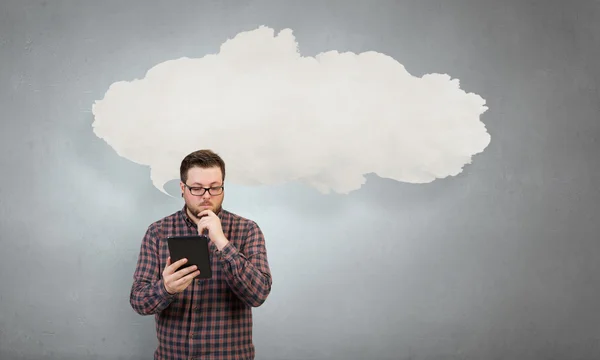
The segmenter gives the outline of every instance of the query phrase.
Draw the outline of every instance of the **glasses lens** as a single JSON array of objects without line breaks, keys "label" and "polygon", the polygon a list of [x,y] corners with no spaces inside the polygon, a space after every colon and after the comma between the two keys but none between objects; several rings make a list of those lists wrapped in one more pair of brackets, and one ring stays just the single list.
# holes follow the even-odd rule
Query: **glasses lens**
[{"label": "glasses lens", "polygon": [[[195,196],[201,196],[205,194],[206,190],[205,188],[199,187],[188,187],[190,191],[191,194]],[[213,187],[208,190],[210,195],[216,196],[214,195],[220,195],[223,191],[223,186],[218,186],[220,187]]]},{"label": "glasses lens", "polygon": [[211,188],[209,191],[210,194],[213,195],[220,195],[223,189],[222,187],[217,187],[215,188]]}]

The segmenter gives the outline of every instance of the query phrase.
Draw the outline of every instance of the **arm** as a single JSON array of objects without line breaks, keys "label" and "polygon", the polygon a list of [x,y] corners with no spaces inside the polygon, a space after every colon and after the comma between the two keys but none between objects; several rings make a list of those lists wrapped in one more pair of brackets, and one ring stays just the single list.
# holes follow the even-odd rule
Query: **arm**
[{"label": "arm", "polygon": [[216,252],[225,275],[225,278],[232,290],[241,300],[249,306],[258,307],[264,303],[271,290],[272,280],[267,257],[264,235],[256,223],[251,223],[250,227],[245,235],[245,239],[243,247],[243,252],[239,250],[229,242],[220,250]]},{"label": "arm", "polygon": [[161,273],[159,257],[158,239],[154,227],[150,226],[147,230],[142,242],[133,279],[134,279],[130,295],[130,303],[135,312],[141,315],[149,315],[158,313],[165,309],[172,301],[176,295],[170,295],[165,289]]}]

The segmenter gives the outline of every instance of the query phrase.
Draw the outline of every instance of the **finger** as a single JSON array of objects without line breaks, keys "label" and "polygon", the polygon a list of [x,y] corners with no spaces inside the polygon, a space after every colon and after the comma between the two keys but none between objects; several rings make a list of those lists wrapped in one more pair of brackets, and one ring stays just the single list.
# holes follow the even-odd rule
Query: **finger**
[{"label": "finger", "polygon": [[179,270],[175,273],[179,275],[178,276],[182,277],[188,274],[197,270],[197,266],[195,265],[191,265],[193,266],[190,266]]},{"label": "finger", "polygon": [[200,219],[199,222],[199,223],[206,224],[211,222],[212,220],[211,218],[205,215],[205,216]]},{"label": "finger", "polygon": [[180,291],[186,288],[193,280],[199,273],[199,271],[194,272],[176,280],[171,280],[172,287],[176,288]]},{"label": "finger", "polygon": [[187,258],[183,258],[173,263],[167,267],[167,272],[171,274],[175,273],[180,267],[188,261]]},{"label": "finger", "polygon": [[178,286],[186,285],[190,283],[194,278],[200,274],[200,271],[198,270],[195,271],[183,277],[175,282],[177,285]]},{"label": "finger", "polygon": [[170,281],[178,281],[183,278],[190,273],[191,273],[197,270],[197,266],[196,265],[192,265],[185,268],[181,269],[170,275],[170,279],[173,279]]},{"label": "finger", "polygon": [[167,262],[163,270],[163,275],[168,273],[169,266],[171,265],[171,260],[170,255],[167,259]]},{"label": "finger", "polygon": [[212,211],[209,209],[205,209],[207,210],[204,210],[199,213],[198,212],[198,217],[208,216],[211,215]]},{"label": "finger", "polygon": [[201,233],[204,231],[202,230],[208,229],[208,224],[204,223],[199,223],[198,226],[198,232]]}]

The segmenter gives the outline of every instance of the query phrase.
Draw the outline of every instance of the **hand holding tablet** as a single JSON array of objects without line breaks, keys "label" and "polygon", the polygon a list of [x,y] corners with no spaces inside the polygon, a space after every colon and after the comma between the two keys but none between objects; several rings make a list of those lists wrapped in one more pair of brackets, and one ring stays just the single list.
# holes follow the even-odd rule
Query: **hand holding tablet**
[{"label": "hand holding tablet", "polygon": [[212,277],[208,244],[209,240],[207,236],[203,235],[194,235],[190,236],[172,236],[167,239],[170,256],[166,267],[163,272],[163,277],[167,291],[172,294],[182,292],[191,282],[195,278],[208,279]]}]

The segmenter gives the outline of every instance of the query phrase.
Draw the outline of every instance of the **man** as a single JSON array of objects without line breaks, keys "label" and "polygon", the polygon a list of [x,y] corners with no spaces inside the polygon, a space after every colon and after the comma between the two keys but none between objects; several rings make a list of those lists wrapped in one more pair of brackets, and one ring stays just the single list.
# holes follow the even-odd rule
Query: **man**
[{"label": "man", "polygon": [[[153,359],[254,359],[255,351],[252,339],[252,308],[262,305],[270,293],[272,282],[263,233],[255,222],[223,209],[225,165],[219,155],[209,150],[198,150],[186,156],[180,166],[181,190],[185,203],[182,209],[149,225],[142,242],[130,295],[130,304],[138,314],[155,316],[158,345]],[[210,239],[211,263],[213,274],[212,279],[195,279],[200,272],[193,267],[178,270],[185,263],[185,259],[172,263],[169,255],[166,237],[178,235],[207,234]]]}]

